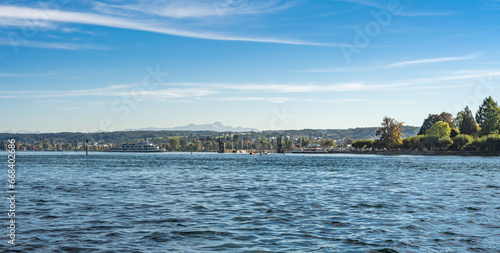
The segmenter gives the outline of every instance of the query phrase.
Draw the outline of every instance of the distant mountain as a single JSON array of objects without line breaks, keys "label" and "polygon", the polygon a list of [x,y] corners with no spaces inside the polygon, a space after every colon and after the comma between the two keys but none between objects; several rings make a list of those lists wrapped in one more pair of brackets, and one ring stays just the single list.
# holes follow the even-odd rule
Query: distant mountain
[{"label": "distant mountain", "polygon": [[0,133],[18,134],[37,134],[41,133],[38,131],[34,131],[22,130],[14,131],[10,130],[6,130],[4,131],[0,131]]},{"label": "distant mountain", "polygon": [[181,131],[205,131],[226,132],[248,132],[253,131],[258,132],[259,130],[255,128],[247,128],[239,126],[238,127],[226,126],[219,122],[215,122],[212,124],[189,124],[189,125],[170,128],[151,128],[131,129],[127,129],[123,131]]}]

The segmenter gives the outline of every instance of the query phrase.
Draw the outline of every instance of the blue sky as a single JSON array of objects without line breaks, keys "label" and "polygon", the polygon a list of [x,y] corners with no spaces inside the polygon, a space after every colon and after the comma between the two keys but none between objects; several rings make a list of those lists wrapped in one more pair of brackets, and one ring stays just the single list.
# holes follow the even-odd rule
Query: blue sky
[{"label": "blue sky", "polygon": [[61,1],[3,1],[0,5],[0,116],[2,120],[0,131],[21,130],[48,132],[73,131],[106,131],[152,127],[172,127],[191,123],[200,124],[219,121],[226,125],[252,127],[260,129],[342,128],[378,126],[385,115],[410,125],[420,126],[427,114],[446,111],[454,114],[468,104],[474,112],[483,98],[490,95],[497,100],[500,75],[500,0],[460,1],[399,0],[263,1],[235,0],[109,1]]}]

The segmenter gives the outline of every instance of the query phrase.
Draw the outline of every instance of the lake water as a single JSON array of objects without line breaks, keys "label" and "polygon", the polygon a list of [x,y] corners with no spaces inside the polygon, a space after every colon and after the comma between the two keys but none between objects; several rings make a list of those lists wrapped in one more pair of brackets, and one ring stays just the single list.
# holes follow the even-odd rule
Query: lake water
[{"label": "lake water", "polygon": [[[240,154],[184,154],[180,153],[136,154],[92,153],[87,157],[81,153],[61,152],[17,152],[17,167],[16,247],[8,247],[5,227],[0,246],[4,252],[200,252],[217,251],[240,252],[500,252],[500,157],[458,157],[322,155],[280,155],[256,156]],[[2,225],[7,226],[7,201],[2,196]],[[2,179],[7,180],[7,167],[3,166]]]}]

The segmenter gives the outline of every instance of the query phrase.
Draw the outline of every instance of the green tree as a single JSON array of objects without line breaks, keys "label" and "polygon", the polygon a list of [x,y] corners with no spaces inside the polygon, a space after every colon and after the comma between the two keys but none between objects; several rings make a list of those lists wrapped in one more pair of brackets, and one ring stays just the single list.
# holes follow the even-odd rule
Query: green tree
[{"label": "green tree", "polygon": [[203,144],[204,151],[210,152],[209,151],[215,150],[214,148],[213,150],[213,145],[212,141],[205,141]]},{"label": "green tree", "polygon": [[294,146],[294,141],[289,139],[287,139],[286,142],[286,149],[288,150],[292,150],[292,149]]},{"label": "green tree", "polygon": [[500,150],[500,135],[496,134],[491,134],[487,136],[485,142],[486,150],[491,151],[496,151]]},{"label": "green tree", "polygon": [[187,151],[188,149],[188,140],[184,138],[179,141],[181,148],[182,151]]},{"label": "green tree", "polygon": [[321,141],[321,146],[325,148],[335,147],[336,145],[334,141],[332,140],[325,140]]},{"label": "green tree", "polygon": [[50,147],[51,149],[51,146],[48,141],[44,141],[43,143],[42,141],[42,148],[45,150],[49,150]]},{"label": "green tree", "polygon": [[478,126],[471,111],[467,105],[464,110],[465,111],[460,112],[459,115],[461,114],[461,118],[462,118],[458,126],[459,126],[460,133],[470,135],[475,135],[478,131]]},{"label": "green tree", "polygon": [[309,139],[305,139],[307,140],[303,140],[302,145],[300,146],[305,147],[311,144],[313,142]]},{"label": "green tree", "polygon": [[382,126],[377,130],[376,135],[379,139],[378,141],[382,147],[391,148],[396,148],[402,144],[402,138],[403,122],[397,122],[394,118],[384,117],[383,121],[381,124]]},{"label": "green tree", "polygon": [[455,128],[455,124],[453,118],[453,117],[450,113],[444,112],[440,114],[429,114],[428,118],[425,119],[422,125],[418,134],[419,135],[424,135],[429,128],[437,122],[440,121],[446,122],[451,128]]},{"label": "green tree", "polygon": [[[374,145],[374,141],[372,140],[367,139],[369,140],[365,140],[365,144],[366,148],[372,148]],[[402,144],[402,141],[401,142]]]},{"label": "green tree", "polygon": [[176,138],[171,138],[169,141],[169,146],[171,151],[176,151],[178,148],[179,144],[179,140]]},{"label": "green tree", "polygon": [[70,143],[65,143],[63,146],[64,151],[73,151],[73,145]]},{"label": "green tree", "polygon": [[365,144],[364,145],[364,140],[357,140],[355,141],[350,145],[357,150],[360,150],[364,148]]},{"label": "green tree", "polygon": [[[457,115],[454,120],[454,124],[459,128],[460,128],[460,126],[463,120],[464,115],[464,111],[459,111],[457,114]],[[465,107],[468,108],[468,106]]]},{"label": "green tree", "polygon": [[424,135],[416,135],[418,136],[414,136],[406,138],[403,141],[403,147],[409,149],[417,149],[421,150],[423,147],[422,139],[426,136]]},{"label": "green tree", "polygon": [[357,149],[362,150],[365,148],[371,148],[373,146],[374,142],[373,140],[356,140],[352,145],[353,147]]},{"label": "green tree", "polygon": [[461,150],[466,146],[472,143],[473,141],[473,137],[469,135],[465,134],[462,134],[455,136],[453,139],[454,144]]},{"label": "green tree", "polygon": [[460,133],[459,129],[455,128],[451,128],[451,130],[450,137],[452,138],[460,134]]},{"label": "green tree", "polygon": [[482,135],[494,134],[498,133],[500,126],[500,112],[497,103],[490,97],[484,99],[482,104],[479,108],[478,112],[476,114],[476,120],[481,128],[480,133]]},{"label": "green tree", "polygon": [[453,143],[453,139],[452,141],[451,137],[447,136],[444,136],[438,139],[438,141],[439,145],[444,149],[448,149],[450,145],[451,146]]},{"label": "green tree", "polygon": [[432,125],[426,132],[426,134],[432,136],[437,136],[440,138],[446,136],[450,136],[451,132],[451,129],[447,122],[439,121]]},{"label": "green tree", "polygon": [[429,150],[432,150],[439,145],[439,137],[436,135],[424,135],[420,140],[422,146]]},{"label": "green tree", "polygon": [[197,141],[195,140],[194,144],[193,151],[202,151],[203,149],[203,143],[201,141]]}]

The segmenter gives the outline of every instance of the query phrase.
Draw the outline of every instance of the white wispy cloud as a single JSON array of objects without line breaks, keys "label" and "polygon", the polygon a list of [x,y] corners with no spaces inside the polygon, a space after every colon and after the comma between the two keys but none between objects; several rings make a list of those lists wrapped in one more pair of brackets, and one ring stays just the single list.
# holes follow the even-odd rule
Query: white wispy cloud
[{"label": "white wispy cloud", "polygon": [[[341,92],[361,92],[393,90],[429,90],[446,89],[470,86],[476,85],[476,83],[485,78],[490,78],[500,76],[500,70],[490,70],[488,71],[477,71],[472,73],[462,74],[456,74],[438,75],[426,78],[413,78],[400,80],[396,80],[392,82],[382,81],[379,82],[375,81],[368,83],[359,82],[355,83],[314,85],[288,84],[244,84],[222,85],[215,85],[218,89],[237,90],[248,92],[281,93],[318,93]],[[210,84],[204,84],[205,87]]]},{"label": "white wispy cloud", "polygon": [[403,11],[395,14],[395,15],[399,16],[414,17],[419,17],[426,16],[424,17],[435,16],[447,16],[452,15],[455,13],[453,12],[411,12]]},{"label": "white wispy cloud", "polygon": [[[425,11],[419,12],[413,12],[409,10],[408,11],[408,7],[402,6],[402,3],[399,4],[401,5],[397,7],[398,11],[392,14],[399,16],[414,17],[442,16],[446,16],[454,14],[453,12],[429,12]],[[357,5],[367,6],[376,8],[381,9],[388,9],[390,4],[386,1],[366,0],[333,0],[331,1],[338,2],[342,2],[351,3]]]},{"label": "white wispy cloud", "polygon": [[458,73],[456,74],[446,75],[442,75],[434,77],[426,78],[415,79],[416,82],[427,83],[446,81],[461,81],[470,80],[472,79],[479,80],[483,78],[487,78],[491,77],[500,76],[500,70],[492,70],[490,71],[470,71],[472,72],[467,71],[465,71],[469,73],[463,74]]},{"label": "white wispy cloud", "polygon": [[27,73],[29,72],[24,73],[20,72],[16,73],[2,72],[0,72],[0,77],[32,77],[49,76],[54,76],[55,74],[55,72],[37,73]]},{"label": "white wispy cloud", "polygon": [[252,91],[270,92],[285,93],[292,93],[315,92],[322,92],[345,91],[353,91],[368,90],[376,87],[368,86],[362,83],[344,83],[340,84],[320,85],[313,84],[311,85],[281,84],[258,84],[236,85],[224,85],[220,88],[233,90]]},{"label": "white wispy cloud", "polygon": [[7,17],[1,16],[0,19],[0,27],[8,28],[11,27],[31,27],[35,26],[40,30],[54,29],[58,26],[53,23],[44,21],[35,20],[37,21],[35,23],[33,17],[29,20],[25,19],[20,19],[12,17]]},{"label": "white wispy cloud", "polygon": [[[196,99],[207,97],[222,101],[265,101],[273,103],[280,103],[296,100],[295,93],[313,93],[321,94],[343,92],[361,92],[407,90],[434,90],[455,88],[475,85],[482,80],[500,76],[500,70],[492,70],[476,71],[470,70],[424,78],[416,78],[397,80],[392,82],[382,81],[360,82],[325,84],[284,84],[270,83],[266,84],[258,83],[234,83],[230,84],[216,83],[166,83],[159,85],[158,89],[148,90],[139,84],[106,86],[102,88],[71,90],[6,90],[0,91],[0,98],[59,98],[82,97],[116,97],[149,98],[163,101],[171,99],[175,100],[182,99]],[[359,99],[344,99],[337,102],[353,102],[360,101]],[[283,94],[269,98],[268,94]]]},{"label": "white wispy cloud", "polygon": [[432,58],[415,60],[398,62],[392,64],[386,66],[388,67],[398,67],[412,65],[429,63],[448,62],[453,61],[457,61],[473,59],[478,57],[483,53],[481,52],[477,53],[475,53],[470,55],[458,57],[452,57]]},{"label": "white wispy cloud", "polygon": [[85,107],[60,107],[61,110],[70,111],[85,109],[88,109]]},{"label": "white wispy cloud", "polygon": [[306,70],[301,72],[318,73],[324,73],[329,72],[333,73],[338,72],[351,72],[368,71],[375,70],[388,69],[400,67],[407,67],[415,65],[436,63],[457,61],[468,60],[474,59],[479,57],[485,52],[477,52],[472,54],[464,56],[451,57],[431,58],[414,60],[397,62],[395,63],[384,65],[367,66],[363,67],[345,68],[318,69]]},{"label": "white wispy cloud", "polygon": [[333,0],[331,1],[338,2],[343,2],[350,3],[358,5],[362,5],[366,6],[373,7],[381,9],[387,8],[387,4],[385,2],[385,4],[379,1],[369,0]]},{"label": "white wispy cloud", "polygon": [[29,40],[22,37],[15,36],[9,39],[0,38],[0,45],[16,47],[21,47],[44,48],[55,49],[72,50],[93,49],[100,50],[104,50],[109,48],[102,46],[83,43],[78,44],[78,43],[55,42],[45,41]]},{"label": "white wispy cloud", "polygon": [[252,2],[246,1],[229,1],[225,0],[209,1],[194,0],[174,1],[161,1],[152,0],[148,1],[138,1],[133,3],[121,4],[108,4],[100,2],[96,3],[95,9],[104,13],[115,14],[125,11],[129,11],[150,14],[165,17],[178,19],[189,18],[195,18],[218,17],[233,15],[252,15],[277,11],[282,10],[294,5],[296,1],[276,1],[278,0]]},{"label": "white wispy cloud", "polygon": [[368,67],[364,67],[344,68],[333,68],[317,69],[313,69],[301,71],[299,72],[314,73],[330,73],[349,72],[367,71],[381,69],[385,68],[385,66],[366,66]]},{"label": "white wispy cloud", "polygon": [[237,101],[235,102],[242,101],[247,101],[251,102],[258,101],[264,101],[272,103],[283,103],[288,101],[295,100],[291,98],[277,97],[237,97],[234,96],[230,97],[222,97],[217,100],[224,101],[228,101],[232,102]]},{"label": "white wispy cloud", "polygon": [[370,104],[379,105],[397,105],[410,104],[414,104],[418,102],[414,101],[372,101],[374,102],[370,102]]},{"label": "white wispy cloud", "polygon": [[193,97],[199,97],[211,95],[216,93],[216,91],[212,90],[197,88],[170,88],[154,90],[147,90],[139,85],[116,85],[102,88],[79,90],[48,90],[26,91],[27,90],[19,91],[0,91],[0,98],[55,98],[78,97],[93,97],[97,96],[108,97],[155,98],[160,99],[173,99]]},{"label": "white wispy cloud", "polygon": [[[59,10],[45,10],[27,7],[7,6],[0,6],[0,26],[2,25],[1,21],[8,18],[10,26],[17,22],[18,26],[22,26],[26,24],[26,20],[30,20],[34,17],[42,17],[44,21],[92,25],[134,30],[158,33],[177,36],[212,40],[257,42],[299,45],[332,46],[340,46],[339,44],[319,43],[298,40],[255,36],[253,37],[245,37],[216,33],[195,31],[179,28],[172,22],[168,22],[164,20],[160,21],[151,21],[143,19],[136,19],[91,13],[79,12],[74,12]],[[64,45],[58,45],[60,49],[65,49]],[[44,46],[40,42],[38,46]],[[50,46],[53,44],[46,44]]]}]

